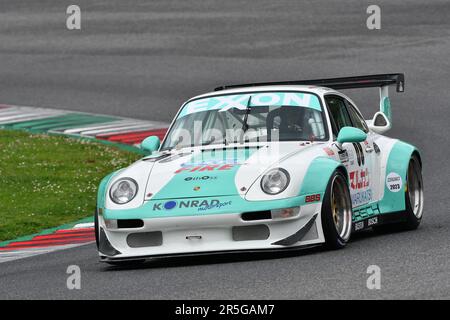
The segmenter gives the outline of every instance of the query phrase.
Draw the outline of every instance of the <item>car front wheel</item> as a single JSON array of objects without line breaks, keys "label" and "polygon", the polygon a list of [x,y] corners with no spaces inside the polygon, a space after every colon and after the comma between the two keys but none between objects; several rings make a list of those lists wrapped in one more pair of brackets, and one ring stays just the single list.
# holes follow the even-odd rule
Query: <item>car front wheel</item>
[{"label": "car front wheel", "polygon": [[331,177],[327,186],[323,201],[321,215],[322,221],[322,225],[326,242],[326,246],[331,249],[337,249],[345,247],[350,238],[352,226],[352,207],[350,194],[347,179],[341,171],[335,171]]}]

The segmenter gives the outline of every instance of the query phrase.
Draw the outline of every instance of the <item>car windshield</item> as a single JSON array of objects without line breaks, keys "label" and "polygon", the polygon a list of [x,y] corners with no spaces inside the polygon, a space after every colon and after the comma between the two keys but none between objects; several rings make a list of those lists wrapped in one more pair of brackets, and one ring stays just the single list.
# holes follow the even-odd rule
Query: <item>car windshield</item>
[{"label": "car windshield", "polygon": [[321,105],[317,96],[309,93],[293,92],[263,92],[232,95],[217,96],[190,101],[183,107],[171,128],[161,150],[198,146],[234,143],[239,142],[288,141],[313,141],[326,139],[326,133]]}]

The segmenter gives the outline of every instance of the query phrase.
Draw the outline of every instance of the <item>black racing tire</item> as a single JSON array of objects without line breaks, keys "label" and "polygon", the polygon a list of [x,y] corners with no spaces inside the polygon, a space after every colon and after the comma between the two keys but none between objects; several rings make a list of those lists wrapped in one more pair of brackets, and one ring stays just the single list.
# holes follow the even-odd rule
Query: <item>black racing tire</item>
[{"label": "black racing tire", "polygon": [[97,249],[99,249],[99,229],[98,212],[98,208],[96,207],[94,215],[94,227],[95,237]]},{"label": "black racing tire", "polygon": [[352,206],[347,177],[340,171],[336,170],[330,178],[324,196],[321,213],[322,226],[325,238],[325,247],[329,249],[339,249],[345,247],[350,239],[352,227]]},{"label": "black racing tire", "polygon": [[406,180],[407,187],[405,191],[405,206],[406,208],[404,212],[406,218],[405,222],[400,223],[400,227],[404,230],[414,230],[418,228],[421,222],[423,215],[424,195],[423,186],[422,167],[420,162],[417,156],[413,155],[409,161],[408,172]]},{"label": "black racing tire", "polygon": [[390,224],[374,227],[374,230],[381,233],[385,233],[414,230],[418,228],[421,222],[423,214],[424,197],[423,188],[422,167],[419,159],[414,153],[409,162],[406,180],[406,186],[404,195],[405,197],[405,210],[399,214],[403,216],[403,221]]}]

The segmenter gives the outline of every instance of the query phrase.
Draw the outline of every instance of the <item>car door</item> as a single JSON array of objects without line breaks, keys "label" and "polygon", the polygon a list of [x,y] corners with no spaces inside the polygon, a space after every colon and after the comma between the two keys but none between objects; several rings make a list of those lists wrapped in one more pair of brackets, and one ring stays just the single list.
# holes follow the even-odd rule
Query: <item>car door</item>
[{"label": "car door", "polygon": [[379,159],[380,155],[380,151],[378,147],[374,141],[374,134],[370,132],[370,131],[363,117],[359,111],[352,103],[347,100],[345,100],[347,106],[347,110],[349,114],[353,124],[353,126],[362,130],[367,134],[367,138],[364,142],[360,143],[364,156],[366,164],[368,180],[368,187],[367,192],[371,194],[367,196],[372,201],[378,200],[378,196],[380,193],[380,184],[377,182],[380,175],[380,163]]},{"label": "car door", "polygon": [[[365,157],[371,152],[366,150],[366,141],[359,143],[343,143],[341,151],[335,144],[332,149],[339,155],[339,159],[347,169],[348,174],[351,198],[353,207],[358,207],[366,204],[372,201],[372,196],[370,170],[370,161]],[[355,115],[349,112],[348,104],[345,98],[335,95],[326,95],[325,99],[329,112],[333,130],[333,137],[336,141],[340,128],[347,126],[359,128],[359,124],[351,120]]]}]

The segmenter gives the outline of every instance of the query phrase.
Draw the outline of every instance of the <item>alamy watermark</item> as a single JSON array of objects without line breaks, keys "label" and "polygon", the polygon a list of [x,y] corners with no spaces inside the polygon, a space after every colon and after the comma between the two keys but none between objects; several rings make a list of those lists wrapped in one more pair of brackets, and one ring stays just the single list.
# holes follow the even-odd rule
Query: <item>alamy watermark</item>
[{"label": "alamy watermark", "polygon": [[79,6],[77,5],[69,5],[66,10],[66,13],[68,16],[66,20],[66,26],[68,30],[81,30],[81,10]]},{"label": "alamy watermark", "polygon": [[67,267],[66,273],[70,275],[67,278],[66,283],[67,289],[72,290],[77,289],[75,290],[80,290],[81,288],[81,271],[79,266],[77,265],[71,265]]},{"label": "alamy watermark", "polygon": [[367,7],[366,13],[369,14],[369,15],[366,21],[366,25],[369,30],[377,30],[381,29],[381,8],[377,5],[371,5]]},{"label": "alamy watermark", "polygon": [[369,265],[366,272],[370,276],[367,278],[366,285],[369,290],[380,290],[381,288],[381,269],[379,266],[375,265]]}]

